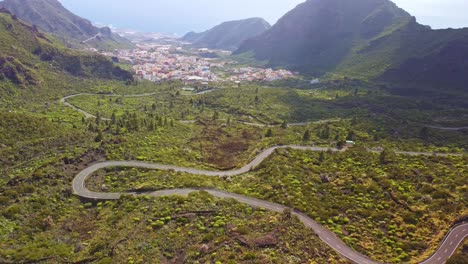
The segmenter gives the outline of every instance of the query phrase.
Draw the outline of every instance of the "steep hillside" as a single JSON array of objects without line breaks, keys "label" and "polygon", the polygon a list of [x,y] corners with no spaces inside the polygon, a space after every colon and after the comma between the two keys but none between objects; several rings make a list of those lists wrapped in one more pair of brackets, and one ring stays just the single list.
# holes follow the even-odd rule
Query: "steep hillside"
[{"label": "steep hillside", "polygon": [[291,11],[282,18],[270,30],[259,36],[246,41],[235,53],[252,53],[257,60],[268,61],[271,66],[284,66],[312,75],[336,74],[354,78],[373,79],[400,84],[415,86],[431,86],[435,88],[448,85],[455,88],[465,87],[468,70],[466,63],[468,29],[454,30],[434,30],[419,24],[406,12],[387,0],[309,0]]},{"label": "steep hillside", "polygon": [[[463,29],[429,30],[418,25],[420,30],[412,30],[408,31],[408,28],[390,36],[394,39],[402,38],[401,45],[396,54],[397,59],[393,60],[391,66],[384,72],[378,75],[379,79],[387,82],[414,87],[438,89],[441,88],[445,90],[454,89],[468,93],[468,29]],[[402,32],[405,36],[401,36]]]},{"label": "steep hillside", "polygon": [[283,17],[269,30],[262,35],[245,42],[236,53],[240,53],[253,50],[258,59],[267,60],[273,65],[285,65],[313,74],[322,74],[334,69],[351,51],[353,46],[371,39],[382,33],[387,29],[411,19],[410,15],[398,8],[391,2],[384,0],[358,0],[354,1],[342,0],[310,0],[298,6]]},{"label": "steep hillside", "polygon": [[47,86],[51,79],[66,85],[65,79],[70,77],[75,78],[88,78],[111,79],[127,80],[132,78],[132,74],[117,67],[110,60],[103,56],[90,53],[67,49],[60,43],[52,37],[38,31],[36,27],[31,26],[22,22],[15,17],[4,11],[0,13],[0,95],[16,92],[18,87],[38,87]]},{"label": "steep hillside", "polygon": [[0,3],[0,7],[6,8],[20,19],[38,27],[42,30],[55,36],[71,47],[88,46],[96,48],[109,50],[115,48],[124,48],[133,46],[130,42],[116,34],[113,34],[109,28],[98,28],[92,25],[91,22],[76,15],[66,9],[56,0],[30,0],[26,1],[20,0],[5,0]]},{"label": "steep hillside", "polygon": [[243,20],[225,22],[207,31],[200,33],[191,32],[185,35],[182,40],[192,43],[195,47],[204,47],[218,49],[235,50],[247,39],[260,35],[271,27],[268,22],[261,18],[251,18]]}]

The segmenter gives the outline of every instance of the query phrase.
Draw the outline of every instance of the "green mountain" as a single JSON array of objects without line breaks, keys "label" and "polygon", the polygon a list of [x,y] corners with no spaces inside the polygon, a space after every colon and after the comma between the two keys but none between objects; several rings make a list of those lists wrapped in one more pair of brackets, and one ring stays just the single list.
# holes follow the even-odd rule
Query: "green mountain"
[{"label": "green mountain", "polygon": [[272,28],[261,35],[245,41],[234,54],[252,54],[258,60],[267,61],[272,66],[284,66],[315,76],[322,76],[326,74],[390,82],[401,85],[442,87],[447,86],[457,88],[464,87],[468,77],[468,69],[466,61],[468,50],[468,29],[452,30],[433,30],[416,22],[415,18],[388,0],[308,0],[285,15]]},{"label": "green mountain", "polygon": [[197,47],[203,47],[216,49],[235,50],[246,40],[259,35],[268,30],[271,26],[268,22],[261,18],[252,18],[243,20],[225,22],[211,29],[201,33],[189,32],[181,39],[188,42]]},{"label": "green mountain", "polygon": [[55,36],[65,43],[70,47],[81,47],[86,46],[99,49],[110,50],[117,48],[127,48],[132,47],[132,43],[116,34],[113,34],[108,27],[100,28],[93,26],[91,22],[76,15],[65,8],[56,0],[5,0],[0,3],[0,8],[4,8],[15,14],[18,18],[38,27],[42,30]]},{"label": "green mountain", "polygon": [[5,10],[1,10],[0,15],[0,96],[4,98],[8,95],[12,95],[20,90],[29,91],[38,87],[46,89],[52,82],[65,87],[69,78],[80,79],[87,78],[128,80],[132,79],[132,74],[115,66],[112,61],[104,56],[82,51],[73,50],[66,48],[58,41],[54,38],[41,32],[35,27],[18,20],[16,16],[10,14]]}]

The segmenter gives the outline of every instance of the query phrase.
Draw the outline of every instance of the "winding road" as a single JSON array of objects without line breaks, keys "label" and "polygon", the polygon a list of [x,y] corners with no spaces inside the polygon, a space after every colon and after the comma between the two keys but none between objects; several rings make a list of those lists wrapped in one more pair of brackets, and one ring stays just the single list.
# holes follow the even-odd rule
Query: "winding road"
[{"label": "winding road", "polygon": [[[75,97],[82,96],[95,96],[116,97],[132,98],[145,97],[152,96],[157,94],[159,93],[154,92],[152,93],[137,94],[131,95],[107,94],[84,93],[75,94],[64,97],[60,99],[60,103],[75,110],[76,111],[81,113],[85,115],[86,118],[96,118],[96,116],[91,114],[80,108],[68,102],[67,100]],[[202,91],[200,92],[194,93],[191,95],[201,95],[216,91],[216,89],[211,89],[209,90]],[[106,118],[102,118],[102,120],[108,121],[111,119]],[[193,122],[191,121],[182,121],[185,122]]]},{"label": "winding road", "polygon": [[462,127],[449,127],[433,126],[429,126],[431,125],[427,126],[426,127],[434,129],[449,131],[455,131],[468,130],[468,126]]},{"label": "winding road", "polygon": [[[75,97],[82,96],[95,96],[116,97],[133,98],[142,97],[146,97],[155,95],[158,93],[149,93],[130,95],[105,94],[82,93],[70,95],[60,99],[60,103],[66,106],[71,108],[76,111],[82,113],[87,118],[96,118],[96,116],[68,102],[67,100]],[[326,119],[328,120],[323,120],[312,122],[288,123],[288,126],[306,126],[312,124],[320,124],[339,121],[341,119]],[[272,125],[257,123],[245,122],[239,121],[238,123],[250,126],[263,127],[274,127],[280,125]],[[213,92],[218,89],[212,89],[190,94],[193,95],[201,95]],[[181,120],[180,123],[185,124],[192,124],[196,122],[195,120]],[[100,118],[105,121],[110,121],[110,118]]]},{"label": "winding road", "polygon": [[[172,171],[215,177],[237,176],[248,172],[254,169],[273,153],[275,150],[288,148],[293,149],[315,151],[319,152],[330,151],[336,152],[343,151],[334,148],[314,147],[310,147],[294,145],[278,146],[271,147],[258,154],[255,159],[248,164],[239,169],[228,171],[211,171],[160,164],[135,161],[108,161],[94,164],[81,171],[74,179],[72,184],[73,192],[77,195],[84,198],[98,200],[115,200],[120,198],[123,193],[111,193],[93,192],[87,189],[85,185],[86,180],[95,172],[101,169],[115,167],[126,167],[141,168],[159,170],[174,170]],[[362,264],[375,264],[379,263],[362,254],[357,252],[349,247],[333,233],[303,213],[279,204],[214,189],[202,188],[188,188],[184,189],[175,189],[158,191],[146,194],[151,196],[158,197],[172,195],[180,195],[185,196],[192,192],[203,190],[218,198],[230,198],[249,205],[253,207],[262,208],[281,213],[286,209],[290,209],[295,216],[308,228],[312,229],[322,241],[346,258],[355,263]],[[429,258],[420,264],[438,264],[445,263],[454,253],[458,247],[468,235],[468,223],[464,223],[451,229],[434,254]],[[151,93],[131,95],[103,94],[80,93],[64,97],[59,101],[63,104],[85,115],[86,118],[95,118],[97,117],[75,106],[66,100],[77,96],[90,95],[98,95],[110,97],[143,97],[156,95],[158,93]],[[459,156],[462,154],[428,153],[430,152],[413,152],[397,151],[396,153],[400,155],[406,155],[445,156],[454,155]],[[426,126],[432,128],[451,131],[467,129],[468,127],[455,128]],[[290,126],[305,126],[314,122],[306,122],[287,124]],[[255,123],[245,123],[243,124],[257,126],[269,126]],[[205,94],[215,90],[207,90],[193,95]],[[196,121],[179,121],[182,123],[193,123]],[[317,123],[333,121],[334,120],[324,120]],[[375,153],[379,151],[368,150]],[[135,195],[139,195],[136,193],[129,193]],[[104,117],[103,120],[109,120]]]},{"label": "winding road", "polygon": [[[158,93],[149,93],[132,95],[128,95],[108,94],[103,94],[83,93],[78,93],[80,94],[76,94],[70,95],[60,99],[60,102],[66,106],[71,108],[80,113],[84,114],[86,118],[96,118],[96,116],[91,114],[80,108],[68,102],[67,100],[78,96],[95,96],[116,97],[133,98],[140,97],[144,97],[156,95]],[[109,120],[111,119],[105,118],[101,118],[104,120]]]},{"label": "winding road", "polygon": [[[82,93],[70,95],[60,99],[61,103],[85,115],[86,118],[96,118],[96,116],[91,114],[80,108],[68,102],[67,100],[79,96],[96,96],[117,97],[132,98],[152,96],[158,94],[155,92],[151,93],[147,93],[130,95],[106,94]],[[311,124],[321,124],[325,123],[336,122],[341,119],[327,119],[313,122],[308,122],[288,123],[287,126],[307,126]],[[443,127],[439,126],[423,125],[425,127],[441,130],[450,131],[456,131],[467,130],[468,126],[464,127]],[[276,125],[271,125],[258,123],[244,122],[240,121],[239,123],[241,123],[245,125],[261,127],[273,127]],[[197,95],[201,95],[213,92],[219,89],[212,89],[190,94],[195,96]],[[179,123],[186,124],[191,124],[197,122],[193,120],[183,120]],[[107,121],[111,120],[108,118],[102,118],[102,120]]]},{"label": "winding road", "polygon": [[[240,175],[250,171],[260,164],[276,150],[285,148],[320,152],[327,151],[332,151],[336,152],[341,150],[318,147],[309,147],[303,146],[292,145],[288,146],[277,146],[269,148],[260,153],[253,161],[239,169],[228,171],[209,171],[161,164],[133,161],[110,161],[97,163],[88,167],[75,176],[72,184],[73,192],[77,195],[84,198],[98,200],[115,200],[120,198],[123,193],[111,193],[93,192],[87,189],[85,185],[86,180],[95,172],[101,169],[115,167],[128,167],[161,170],[169,170],[213,177],[232,176]],[[346,258],[355,263],[362,264],[375,264],[379,263],[362,254],[357,252],[349,247],[333,233],[303,213],[283,205],[214,189],[202,188],[187,188],[185,189],[175,189],[158,191],[145,194],[151,196],[158,197],[172,195],[180,195],[185,196],[192,192],[203,190],[216,197],[234,199],[238,201],[249,205],[253,207],[262,208],[281,213],[286,209],[290,209],[295,216],[308,228],[312,229],[322,241]],[[468,222],[451,229],[435,253],[420,264],[437,264],[444,263],[451,257],[458,247],[468,235]],[[408,155],[435,155],[432,153],[401,152],[397,154]],[[136,193],[129,193],[135,195],[139,195]]]}]

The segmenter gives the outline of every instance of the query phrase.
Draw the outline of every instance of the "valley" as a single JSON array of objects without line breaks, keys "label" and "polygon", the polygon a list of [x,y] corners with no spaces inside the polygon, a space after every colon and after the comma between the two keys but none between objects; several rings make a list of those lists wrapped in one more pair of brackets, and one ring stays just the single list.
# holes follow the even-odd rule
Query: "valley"
[{"label": "valley", "polygon": [[56,0],[32,0],[23,6],[14,0],[5,0],[0,6],[0,263],[209,263],[213,264],[250,263],[382,263],[463,264],[467,257],[468,215],[467,190],[468,168],[468,97],[463,81],[466,73],[464,29],[431,30],[419,24],[406,12],[388,0],[359,0],[351,6],[344,0],[309,0],[292,10],[272,26],[264,19],[256,18],[225,22],[201,33],[191,32],[180,38],[161,34],[127,33],[132,42],[107,28],[100,28],[73,14]]}]

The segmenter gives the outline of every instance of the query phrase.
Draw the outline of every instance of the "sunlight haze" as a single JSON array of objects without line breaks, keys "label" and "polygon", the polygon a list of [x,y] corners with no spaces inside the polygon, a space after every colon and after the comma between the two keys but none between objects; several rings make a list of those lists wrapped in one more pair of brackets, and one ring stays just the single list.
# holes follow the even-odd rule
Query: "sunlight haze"
[{"label": "sunlight haze", "polygon": [[[303,0],[225,0],[221,1],[209,0],[192,1],[184,0],[163,1],[159,0],[102,0],[98,1],[88,0],[60,0],[64,6],[79,15],[89,19],[93,22],[102,24],[148,32],[154,32],[175,33],[181,35],[189,31],[204,31],[224,21],[242,19],[252,17],[261,17],[273,24],[286,13],[297,5],[303,2]],[[444,28],[451,27],[456,28],[468,26],[468,18],[463,14],[464,10],[468,10],[468,2],[464,0],[394,0],[398,5],[417,17],[419,22],[435,28]]]},{"label": "sunlight haze", "polygon": [[0,263],[94,263],[98,264],[187,263],[236,264],[266,263],[455,264],[468,261],[468,202],[467,197],[468,155],[468,15],[468,0],[395,0],[325,0],[0,0]]}]

